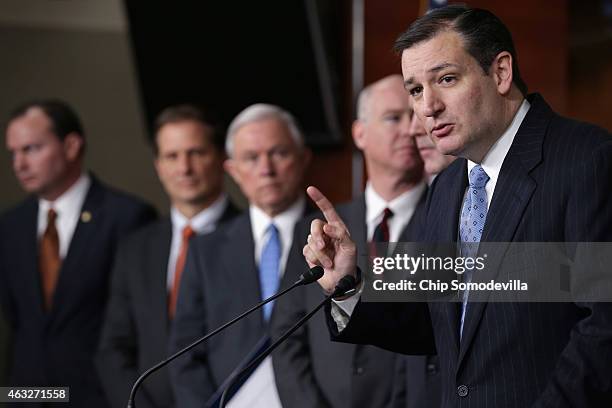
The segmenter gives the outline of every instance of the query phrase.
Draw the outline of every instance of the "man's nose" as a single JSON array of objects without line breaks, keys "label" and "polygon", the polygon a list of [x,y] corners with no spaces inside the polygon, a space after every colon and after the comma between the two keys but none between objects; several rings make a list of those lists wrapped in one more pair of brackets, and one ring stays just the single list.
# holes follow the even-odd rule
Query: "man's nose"
[{"label": "man's nose", "polygon": [[437,92],[430,88],[430,89],[423,90],[423,97],[422,108],[424,117],[435,117],[444,110],[444,105],[442,101]]},{"label": "man's nose", "polygon": [[14,172],[22,171],[23,170],[27,168],[27,160],[23,153],[18,152],[14,152],[12,157],[13,167]]}]

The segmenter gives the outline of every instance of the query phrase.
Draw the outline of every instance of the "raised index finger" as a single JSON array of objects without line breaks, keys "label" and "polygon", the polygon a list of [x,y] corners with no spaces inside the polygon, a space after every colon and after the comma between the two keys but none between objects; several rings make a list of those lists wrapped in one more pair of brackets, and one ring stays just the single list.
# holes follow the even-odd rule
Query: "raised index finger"
[{"label": "raised index finger", "polygon": [[346,229],[345,224],[335,210],[332,204],[323,194],[320,190],[313,186],[309,186],[306,191],[310,198],[314,201],[317,206],[322,212],[325,218],[328,223],[336,223],[342,225]]}]

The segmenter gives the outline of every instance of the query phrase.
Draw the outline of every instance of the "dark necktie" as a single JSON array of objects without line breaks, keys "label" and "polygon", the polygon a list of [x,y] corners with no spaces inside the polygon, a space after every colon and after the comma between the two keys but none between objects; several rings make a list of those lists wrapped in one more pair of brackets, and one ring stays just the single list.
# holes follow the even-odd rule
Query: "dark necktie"
[{"label": "dark necktie", "polygon": [[174,278],[172,287],[168,301],[168,307],[169,317],[172,319],[175,315],[177,299],[183,270],[184,270],[189,244],[191,239],[195,234],[191,226],[188,225],[184,227],[182,234],[182,240],[180,249],[176,264]]},{"label": "dark necktie", "polygon": [[56,223],[57,214],[53,209],[49,209],[47,216],[47,225],[40,241],[39,256],[39,267],[41,275],[44,305],[46,310],[50,310],[52,303],[53,296],[57,282],[61,265],[61,259],[59,253],[59,238]]},{"label": "dark necktie", "polygon": [[377,226],[374,231],[372,241],[375,242],[389,242],[390,239],[389,220],[393,215],[393,212],[389,208],[385,208],[383,212],[383,217],[381,221]]},{"label": "dark necktie", "polygon": [[385,253],[378,253],[385,251],[381,248],[377,247],[382,243],[388,243],[390,239],[389,220],[393,215],[393,212],[389,208],[385,208],[383,212],[383,216],[381,221],[376,227],[373,233],[372,240],[370,244],[370,253],[371,257],[384,256],[388,255]]}]

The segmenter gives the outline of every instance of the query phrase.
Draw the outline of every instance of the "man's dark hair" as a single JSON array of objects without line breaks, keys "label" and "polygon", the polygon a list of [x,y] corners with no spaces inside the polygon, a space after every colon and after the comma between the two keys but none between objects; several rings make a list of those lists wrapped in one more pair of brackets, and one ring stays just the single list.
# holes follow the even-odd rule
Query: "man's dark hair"
[{"label": "man's dark hair", "polygon": [[512,57],[513,82],[525,97],[527,93],[527,86],[521,77],[518,66],[518,61],[511,33],[498,17],[486,10],[476,8],[472,9],[462,5],[453,5],[433,10],[416,20],[396,41],[393,49],[399,54],[417,44],[432,38],[440,32],[446,30],[452,30],[461,35],[464,41],[466,51],[476,60],[487,75],[494,59],[501,51],[508,51]]},{"label": "man's dark hair", "polygon": [[209,109],[199,106],[188,104],[181,104],[167,107],[159,113],[154,123],[154,127],[152,136],[149,140],[156,156],[158,152],[157,136],[160,129],[165,125],[171,123],[175,123],[187,121],[194,121],[202,124],[211,130],[210,139],[215,148],[222,154],[224,151],[224,130],[215,112]]},{"label": "man's dark hair", "polygon": [[85,139],[84,131],[80,119],[72,107],[62,100],[56,99],[43,99],[26,102],[12,111],[9,117],[9,122],[26,114],[30,109],[35,108],[41,109],[51,121],[52,125],[52,131],[62,142],[68,134],[75,133],[83,139]]}]

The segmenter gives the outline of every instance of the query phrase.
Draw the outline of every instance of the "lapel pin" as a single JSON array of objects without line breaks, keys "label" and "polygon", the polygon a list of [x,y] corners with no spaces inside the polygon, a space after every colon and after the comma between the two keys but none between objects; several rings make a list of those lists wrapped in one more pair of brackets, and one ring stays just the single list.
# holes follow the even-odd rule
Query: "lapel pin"
[{"label": "lapel pin", "polygon": [[88,211],[83,211],[81,214],[81,220],[83,223],[87,223],[91,221],[92,217],[92,214]]}]

